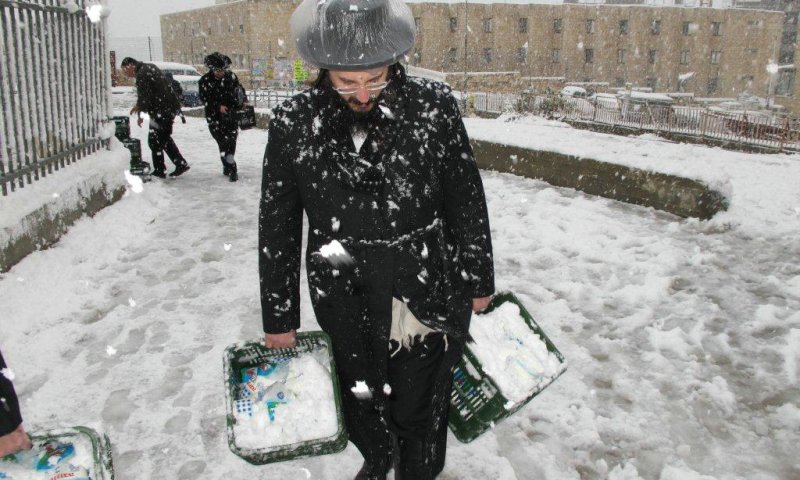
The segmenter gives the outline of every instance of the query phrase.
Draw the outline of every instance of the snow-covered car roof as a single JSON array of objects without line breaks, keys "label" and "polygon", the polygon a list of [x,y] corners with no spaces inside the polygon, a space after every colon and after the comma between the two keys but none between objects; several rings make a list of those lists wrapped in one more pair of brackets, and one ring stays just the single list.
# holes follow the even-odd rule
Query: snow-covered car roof
[{"label": "snow-covered car roof", "polygon": [[171,73],[174,75],[191,76],[201,76],[201,75],[194,66],[190,65],[173,62],[152,61],[144,63],[150,63],[159,68],[162,72]]}]

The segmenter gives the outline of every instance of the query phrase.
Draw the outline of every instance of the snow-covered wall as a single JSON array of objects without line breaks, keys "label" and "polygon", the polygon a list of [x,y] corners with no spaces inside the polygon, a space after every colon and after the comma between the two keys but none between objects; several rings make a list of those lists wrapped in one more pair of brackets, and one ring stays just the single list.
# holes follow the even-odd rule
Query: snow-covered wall
[{"label": "snow-covered wall", "polygon": [[110,150],[101,150],[82,159],[76,163],[21,189],[6,197],[0,197],[0,272],[5,272],[27,255],[34,251],[52,246],[67,230],[72,224],[84,215],[91,215],[122,197],[125,192],[125,173],[130,159],[129,151],[114,139]]}]

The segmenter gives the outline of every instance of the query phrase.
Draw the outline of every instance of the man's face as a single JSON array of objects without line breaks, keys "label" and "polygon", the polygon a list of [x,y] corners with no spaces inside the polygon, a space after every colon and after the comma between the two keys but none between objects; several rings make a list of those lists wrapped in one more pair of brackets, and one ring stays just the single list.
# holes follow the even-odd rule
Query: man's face
[{"label": "man's face", "polygon": [[122,69],[126,76],[131,78],[135,77],[135,65],[131,64],[128,65],[123,67],[122,68]]},{"label": "man's face", "polygon": [[368,112],[374,108],[377,98],[385,85],[388,77],[388,66],[362,71],[337,71],[333,70],[329,71],[329,77],[333,86],[351,109],[358,114],[363,114]]},{"label": "man's face", "polygon": [[213,70],[213,71],[215,78],[220,79],[224,76],[226,70],[217,68]]}]

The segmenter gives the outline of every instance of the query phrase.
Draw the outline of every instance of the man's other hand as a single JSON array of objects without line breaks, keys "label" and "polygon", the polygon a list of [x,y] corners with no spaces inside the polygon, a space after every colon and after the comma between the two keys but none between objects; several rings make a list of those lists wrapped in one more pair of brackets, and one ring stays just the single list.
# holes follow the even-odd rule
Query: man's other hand
[{"label": "man's other hand", "polygon": [[0,458],[16,453],[22,450],[27,450],[33,447],[32,446],[30,439],[21,424],[12,432],[2,436],[0,436]]},{"label": "man's other hand", "polygon": [[137,126],[141,128],[143,123],[143,119],[144,118],[140,117],[137,120]]},{"label": "man's other hand", "polygon": [[484,310],[489,304],[492,298],[491,296],[486,296],[488,297],[474,298],[472,301],[472,306],[473,312],[479,312]]},{"label": "man's other hand", "polygon": [[291,348],[295,347],[296,343],[296,330],[290,330],[289,332],[278,334],[265,334],[265,344],[266,348]]},{"label": "man's other hand", "polygon": [[225,105],[221,105],[219,111],[223,114],[227,114],[229,110]]}]

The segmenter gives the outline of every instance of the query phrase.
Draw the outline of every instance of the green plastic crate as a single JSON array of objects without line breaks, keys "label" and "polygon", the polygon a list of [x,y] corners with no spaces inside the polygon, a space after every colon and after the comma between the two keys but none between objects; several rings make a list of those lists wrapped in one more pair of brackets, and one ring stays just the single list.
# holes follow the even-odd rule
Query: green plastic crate
[{"label": "green plastic crate", "polygon": [[141,141],[138,139],[133,138],[129,138],[122,141],[123,145],[130,151],[131,157],[131,164],[142,162]]},{"label": "green plastic crate", "polygon": [[[82,426],[31,433],[31,440],[35,449],[40,447],[45,441],[53,441],[78,443],[80,438],[91,443],[93,463],[89,472],[92,480],[114,480],[114,470],[110,443],[107,435],[101,435],[93,429]],[[0,459],[0,472],[3,472],[3,462],[13,462],[13,455]],[[48,472],[42,471],[42,478],[47,478]]]},{"label": "green plastic crate", "polygon": [[511,302],[519,307],[521,315],[533,332],[540,336],[550,352],[554,353],[563,366],[555,377],[510,410],[506,409],[507,400],[500,392],[493,380],[484,372],[480,363],[467,344],[463,356],[454,369],[453,378],[453,388],[451,394],[451,405],[449,413],[449,426],[458,440],[464,443],[470,442],[504,418],[509,416],[520,409],[563,373],[566,369],[564,358],[514,294],[509,292],[503,292],[494,296],[490,304],[483,313],[489,313],[504,303]]},{"label": "green plastic crate", "polygon": [[[348,439],[342,412],[338,378],[336,372],[330,337],[322,331],[298,332],[297,337],[297,344],[295,348],[279,349],[267,349],[262,342],[250,342],[234,344],[226,348],[224,355],[224,376],[226,384],[227,431],[229,448],[234,453],[250,463],[257,465],[339,452],[346,447]],[[235,422],[235,401],[242,398],[240,373],[242,369],[255,367],[280,358],[297,357],[300,353],[326,351],[329,363],[338,423],[337,433],[329,437],[287,445],[277,448],[252,449],[239,447],[236,443],[234,428]]]},{"label": "green plastic crate", "polygon": [[112,118],[115,124],[115,134],[116,138],[122,142],[130,138],[130,118],[127,116],[116,116]]}]

